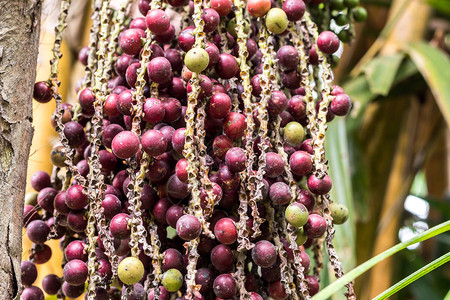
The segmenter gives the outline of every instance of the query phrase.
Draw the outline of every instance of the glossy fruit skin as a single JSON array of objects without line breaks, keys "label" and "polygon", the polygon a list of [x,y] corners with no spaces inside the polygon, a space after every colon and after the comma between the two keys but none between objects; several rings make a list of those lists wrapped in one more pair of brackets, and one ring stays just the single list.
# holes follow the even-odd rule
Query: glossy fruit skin
[{"label": "glossy fruit skin", "polygon": [[319,34],[319,36],[317,40],[317,45],[319,49],[319,50],[326,54],[330,55],[334,53],[339,49],[340,43],[339,39],[336,34],[330,31],[323,31],[323,32]]},{"label": "glossy fruit skin", "polygon": [[171,248],[163,252],[163,260],[161,264],[161,267],[164,272],[169,270],[170,269],[176,269],[180,271],[182,271],[182,270],[184,266],[183,257],[179,251],[175,249]]},{"label": "glossy fruit skin", "polygon": [[167,82],[171,79],[172,73],[172,68],[171,64],[169,60],[163,57],[156,57],[151,60],[148,64],[148,68],[147,70],[149,78],[153,81],[157,83],[162,84]]},{"label": "glossy fruit skin", "polygon": [[110,148],[111,148],[112,141],[113,139],[116,135],[124,130],[120,125],[116,124],[110,124],[104,128],[102,136],[102,142],[105,147]]},{"label": "glossy fruit skin", "polygon": [[284,32],[287,28],[289,22],[286,14],[282,9],[278,8],[273,8],[268,11],[266,16],[265,19],[265,23],[268,31],[274,34],[280,34]]},{"label": "glossy fruit skin", "polygon": [[142,148],[145,152],[151,156],[155,157],[160,155],[166,152],[168,144],[168,142],[164,136],[159,130],[155,130],[151,129],[151,130],[146,131],[141,138],[141,142]]},{"label": "glossy fruit skin", "polygon": [[240,172],[245,170],[247,158],[245,152],[242,148],[238,147],[234,147],[230,149],[226,153],[225,157],[225,161],[229,169],[233,172]]},{"label": "glossy fruit skin", "polygon": [[25,286],[30,286],[36,281],[38,273],[37,270],[36,266],[33,262],[29,261],[22,261],[21,264],[21,276],[22,284]]},{"label": "glossy fruit skin", "polygon": [[252,292],[250,296],[250,299],[253,300],[263,300],[263,297],[260,295],[254,292]]},{"label": "glossy fruit skin", "polygon": [[341,204],[335,203],[331,203],[328,208],[329,208],[331,216],[333,219],[333,224],[341,225],[342,224],[346,222],[349,216],[348,208]]},{"label": "glossy fruit skin", "polygon": [[229,149],[233,147],[233,143],[231,139],[225,135],[219,135],[214,139],[213,144],[213,151],[214,155],[218,157],[220,159],[224,159],[226,154]]},{"label": "glossy fruit skin", "polygon": [[272,152],[268,152],[266,155],[266,167],[265,169],[266,173],[265,175],[270,178],[275,178],[281,175],[284,171],[284,162],[281,156],[276,153]]},{"label": "glossy fruit skin", "polygon": [[196,238],[201,235],[200,234],[202,229],[202,226],[200,222],[195,216],[189,215],[184,215],[177,221],[176,228],[177,233],[179,237],[186,241],[189,241]]},{"label": "glossy fruit skin", "polygon": [[[278,63],[281,70],[286,71],[291,71],[296,69],[300,61],[299,56],[299,54],[295,47],[289,45],[285,45],[285,46],[280,47],[278,51],[277,52]],[[286,4],[287,0],[285,3]]]},{"label": "glossy fruit skin", "polygon": [[146,23],[148,28],[152,33],[157,34],[162,34],[167,30],[169,29],[170,25],[170,21],[169,17],[166,13],[166,12],[160,9],[152,9],[147,12],[146,17]]},{"label": "glossy fruit skin", "polygon": [[208,115],[216,119],[222,119],[226,117],[231,111],[231,99],[227,94],[223,93],[215,93],[211,98],[208,107]]},{"label": "glossy fruit skin", "polygon": [[51,181],[50,176],[47,172],[38,170],[34,173],[33,174],[30,179],[30,181],[31,185],[34,190],[39,191],[47,187],[51,187]]},{"label": "glossy fruit skin", "polygon": [[225,299],[230,298],[231,298],[236,294],[237,290],[237,286],[234,277],[229,274],[222,274],[218,276],[215,278],[213,285],[214,294],[219,298]]},{"label": "glossy fruit skin", "polygon": [[351,108],[352,104],[349,96],[345,94],[337,94],[333,99],[330,104],[330,108],[333,113],[338,116],[343,116],[347,115]]},{"label": "glossy fruit skin", "polygon": [[42,103],[48,103],[51,99],[52,101],[53,95],[51,89],[47,84],[46,82],[42,81],[35,83],[33,93],[33,97],[37,102]]},{"label": "glossy fruit skin", "polygon": [[83,126],[77,122],[71,121],[65,124],[64,130],[64,134],[68,140],[70,146],[75,147],[79,146],[84,142],[85,138],[85,132]]},{"label": "glossy fruit skin", "polygon": [[82,295],[85,289],[85,285],[84,284],[78,285],[70,285],[69,283],[65,282],[63,282],[62,287],[62,291],[65,296],[69,298],[76,298]]},{"label": "glossy fruit skin", "polygon": [[183,158],[178,161],[175,168],[175,172],[179,180],[184,183],[188,183],[188,176],[187,169],[188,163],[187,165],[187,160]]},{"label": "glossy fruit skin", "polygon": [[88,197],[83,192],[83,187],[80,185],[73,185],[67,190],[65,203],[70,209],[74,210],[78,210],[82,209],[87,205],[88,201]]},{"label": "glossy fruit skin", "polygon": [[37,220],[39,216],[38,213],[34,207],[34,205],[26,205],[24,206],[23,221],[23,226],[25,227],[32,221]]},{"label": "glossy fruit skin", "polygon": [[125,53],[129,55],[134,55],[138,54],[142,47],[142,42],[141,40],[143,31],[140,29],[133,28],[135,29],[128,29],[124,31],[121,35],[119,40],[119,44],[121,48],[124,52]]},{"label": "glossy fruit skin", "polygon": [[75,241],[70,242],[67,246],[64,252],[64,255],[67,261],[70,261],[76,259],[80,260],[84,262],[87,262],[88,258],[87,251],[86,253],[85,248],[86,244],[83,242],[79,240],[75,240]]},{"label": "glossy fruit skin", "polygon": [[174,98],[163,98],[161,101],[164,107],[165,112],[163,120],[165,122],[171,123],[176,121],[181,117],[182,111],[182,106],[179,100],[178,100]]},{"label": "glossy fruit skin", "polygon": [[188,184],[185,183],[179,180],[177,176],[174,174],[168,179],[167,184],[167,191],[168,195],[176,199],[181,199],[186,198],[189,194],[190,190]]},{"label": "glossy fruit skin", "polygon": [[105,195],[105,197],[101,204],[104,210],[105,218],[108,220],[110,220],[121,211],[122,207],[121,201],[120,200],[117,196],[113,195]]},{"label": "glossy fruit skin", "polygon": [[318,238],[322,236],[325,233],[327,226],[325,219],[321,216],[316,214],[310,214],[308,218],[308,222],[303,226],[306,235],[310,238]]},{"label": "glossy fruit skin", "polygon": [[308,285],[308,289],[310,296],[313,296],[318,293],[319,289],[319,283],[315,277],[310,275],[305,275],[305,279],[307,280]]},{"label": "glossy fruit skin", "polygon": [[356,22],[362,22],[366,20],[367,18],[367,10],[363,7],[356,7],[352,10],[353,16]]},{"label": "glossy fruit skin", "polygon": [[332,184],[331,178],[327,175],[321,179],[320,179],[314,174],[312,174],[308,179],[307,183],[309,190],[313,193],[317,195],[323,195],[327,193],[331,190]]},{"label": "glossy fruit skin", "polygon": [[245,128],[246,130],[247,125],[245,121],[245,117],[243,114],[235,112],[231,112],[224,120],[223,127],[225,133],[227,137],[228,137],[232,140],[235,140],[241,138],[244,134]]},{"label": "glossy fruit skin", "polygon": [[184,215],[183,206],[175,204],[169,207],[166,212],[166,221],[168,225],[174,228],[176,228],[176,223],[180,217]]},{"label": "glossy fruit skin", "polygon": [[79,285],[84,284],[88,276],[88,269],[85,262],[82,261],[77,259],[75,259],[70,261],[64,266],[63,273],[64,280],[68,283],[72,285]]},{"label": "glossy fruit skin", "polygon": [[283,4],[282,8],[285,12],[287,16],[288,20],[294,22],[300,20],[303,16],[306,10],[306,8],[305,3],[301,0],[286,0]]},{"label": "glossy fruit skin", "polygon": [[171,292],[175,292],[179,290],[182,287],[183,283],[183,277],[180,271],[176,269],[170,269],[163,274],[161,283],[167,291]]},{"label": "glossy fruit skin", "polygon": [[209,56],[207,51],[201,48],[191,48],[186,54],[184,60],[184,62],[186,66],[190,71],[198,73],[203,71],[208,67],[209,63]]},{"label": "glossy fruit skin", "polygon": [[47,237],[50,232],[50,229],[44,221],[40,220],[35,220],[31,222],[30,222],[27,227],[27,235],[29,239],[33,242],[37,244],[42,244],[47,241]]},{"label": "glossy fruit skin", "polygon": [[304,138],[305,132],[303,127],[300,123],[293,121],[294,122],[289,122],[284,128],[284,137],[286,144],[287,144],[293,147],[299,147],[301,144]]},{"label": "glossy fruit skin", "polygon": [[276,281],[276,282],[271,283],[268,288],[268,292],[269,296],[276,300],[282,300],[287,299],[288,296],[283,286],[280,281]]},{"label": "glossy fruit skin", "polygon": [[286,183],[282,182],[276,182],[271,185],[269,191],[269,195],[271,202],[275,205],[285,205],[289,203],[291,199],[291,194],[289,186]]},{"label": "glossy fruit skin", "polygon": [[223,79],[230,79],[234,77],[238,74],[239,70],[239,66],[237,62],[235,57],[230,54],[226,53],[222,53],[219,55],[219,59],[215,66],[215,70],[218,76]]},{"label": "glossy fruit skin", "polygon": [[276,262],[277,256],[277,252],[275,247],[271,242],[264,240],[263,240],[256,243],[254,248],[252,250],[251,255],[253,260],[258,266],[266,268],[271,267]]},{"label": "glossy fruit skin", "polygon": [[289,164],[293,173],[299,176],[303,176],[311,172],[312,168],[312,162],[310,154],[304,151],[297,151],[293,153],[289,159]]},{"label": "glossy fruit skin", "polygon": [[46,293],[50,295],[56,295],[62,284],[60,278],[54,274],[49,274],[42,279],[42,287],[45,292]]},{"label": "glossy fruit skin", "polygon": [[72,211],[67,215],[67,219],[68,227],[75,232],[84,232],[85,229],[87,224],[87,220],[85,216],[85,211],[83,210],[79,210],[81,211]]},{"label": "glossy fruit skin", "polygon": [[282,112],[287,108],[288,102],[286,95],[281,91],[272,91],[268,103],[268,111],[270,115],[275,116],[279,115]]},{"label": "glossy fruit skin", "polygon": [[218,26],[220,21],[220,16],[217,11],[212,8],[205,8],[207,9],[203,9],[202,15],[202,19],[205,23],[204,28],[204,32],[208,33],[212,32],[217,29]]},{"label": "glossy fruit skin", "polygon": [[263,16],[270,10],[271,6],[271,1],[269,0],[251,0],[247,1],[247,8],[250,14],[251,15],[255,17],[261,17]]},{"label": "glossy fruit skin", "polygon": [[200,292],[201,293],[205,293],[211,290],[213,285],[213,280],[214,276],[213,272],[209,269],[205,268],[202,268],[198,269],[196,274],[195,279],[196,284],[201,285]]},{"label": "glossy fruit skin", "polygon": [[113,237],[120,239],[125,239],[129,237],[131,233],[131,229],[129,227],[128,222],[130,218],[129,214],[121,213],[116,215],[112,218],[110,225],[110,230]]},{"label": "glossy fruit skin", "polygon": [[293,202],[286,208],[285,215],[287,221],[292,225],[298,228],[303,226],[304,225],[305,225],[308,220],[308,216],[309,216],[307,208],[302,204],[297,202]]},{"label": "glossy fruit skin", "polygon": [[29,286],[31,287],[27,287],[22,291],[20,299],[23,300],[44,300],[44,295],[41,289],[35,286]]},{"label": "glossy fruit skin", "polygon": [[237,239],[237,230],[235,225],[233,221],[229,218],[222,218],[215,224],[214,229],[214,233],[218,241],[226,245],[230,245],[234,243]]},{"label": "glossy fruit skin", "polygon": [[231,270],[233,266],[234,262],[234,257],[232,251],[230,247],[223,244],[219,244],[212,249],[211,252],[210,256],[211,262],[215,269],[221,273],[227,272]]},{"label": "glossy fruit skin", "polygon": [[144,267],[142,263],[138,258],[132,257],[127,257],[119,263],[118,270],[118,276],[121,281],[126,284],[131,285],[132,285],[139,282],[142,278],[144,274]]},{"label": "glossy fruit skin", "polygon": [[223,17],[227,15],[231,12],[233,5],[233,4],[231,0],[211,0],[210,3],[212,9],[216,10],[219,15],[219,16]]},{"label": "glossy fruit skin", "polygon": [[45,263],[51,258],[52,252],[51,248],[48,245],[45,244],[41,245],[36,250],[35,257],[35,264],[41,264]]},{"label": "glossy fruit skin", "polygon": [[111,145],[114,155],[121,159],[127,159],[132,157],[138,152],[139,146],[140,141],[136,134],[130,131],[122,131],[115,136],[113,140]]},{"label": "glossy fruit skin", "polygon": [[50,161],[51,159],[52,164],[60,168],[65,167],[65,155],[63,151],[63,146],[61,145],[55,145],[52,149],[50,156]]}]

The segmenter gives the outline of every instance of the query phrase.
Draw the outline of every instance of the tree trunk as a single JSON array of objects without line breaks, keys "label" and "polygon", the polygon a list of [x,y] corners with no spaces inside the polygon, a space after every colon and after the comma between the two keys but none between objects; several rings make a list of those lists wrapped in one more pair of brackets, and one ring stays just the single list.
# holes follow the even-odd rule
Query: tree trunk
[{"label": "tree trunk", "polygon": [[20,264],[21,260],[22,220],[24,198],[26,182],[27,164],[33,131],[32,124],[32,96],[37,62],[41,0],[0,0],[0,133],[0,294],[2,299],[18,299],[21,288],[21,277]]}]

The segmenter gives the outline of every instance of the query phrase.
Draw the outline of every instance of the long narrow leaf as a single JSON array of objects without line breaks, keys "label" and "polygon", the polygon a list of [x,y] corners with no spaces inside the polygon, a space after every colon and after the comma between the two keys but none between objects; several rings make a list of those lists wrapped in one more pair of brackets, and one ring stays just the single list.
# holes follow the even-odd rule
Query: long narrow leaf
[{"label": "long narrow leaf", "polygon": [[450,288],[446,295],[444,299],[445,300],[450,300]]},{"label": "long narrow leaf", "polygon": [[342,288],[347,283],[353,280],[368,270],[381,261],[407,247],[416,243],[421,242],[428,239],[447,231],[450,230],[450,221],[447,221],[436,226],[414,237],[407,241],[400,243],[376,256],[357,267],[327,287],[317,294],[311,299],[316,300],[323,300],[327,299]]},{"label": "long narrow leaf", "polygon": [[406,50],[428,84],[445,119],[448,126],[450,123],[450,90],[447,85],[450,81],[450,59],[444,52],[423,42],[416,42],[408,45],[405,50]]},{"label": "long narrow leaf", "polygon": [[379,94],[385,96],[389,93],[396,77],[397,72],[399,68],[404,57],[404,53],[397,53],[393,55],[379,56],[372,59],[364,68],[367,80],[369,84],[372,94]]},{"label": "long narrow leaf", "polygon": [[374,300],[382,300],[387,298],[394,294],[408,285],[425,275],[439,267],[444,264],[450,261],[450,251],[442,256],[423,267],[397,283],[373,299]]}]

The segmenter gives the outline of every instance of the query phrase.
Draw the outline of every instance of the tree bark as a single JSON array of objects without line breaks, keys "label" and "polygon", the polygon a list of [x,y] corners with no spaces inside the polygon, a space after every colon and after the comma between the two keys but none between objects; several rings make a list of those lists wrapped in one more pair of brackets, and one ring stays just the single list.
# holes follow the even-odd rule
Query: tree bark
[{"label": "tree bark", "polygon": [[33,133],[32,122],[32,96],[36,70],[41,11],[41,0],[0,0],[0,133],[0,294],[2,299],[18,299],[21,291],[21,272],[20,267],[22,248],[22,220],[28,157]]}]

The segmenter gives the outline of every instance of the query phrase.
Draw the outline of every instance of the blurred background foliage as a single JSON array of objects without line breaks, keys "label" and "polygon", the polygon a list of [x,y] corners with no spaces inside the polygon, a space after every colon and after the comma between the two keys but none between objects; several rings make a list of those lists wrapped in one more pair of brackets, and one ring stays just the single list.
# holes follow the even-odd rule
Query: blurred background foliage
[{"label": "blurred background foliage", "polygon": [[[346,46],[335,72],[336,83],[342,86],[355,103],[348,119],[336,119],[329,124],[326,144],[331,176],[333,180],[332,197],[334,201],[345,204],[350,210],[350,220],[336,229],[335,244],[345,269],[349,270],[398,243],[450,218],[450,63],[448,54],[450,47],[450,0],[359,0],[368,11],[368,20],[355,26],[356,37],[350,46]],[[411,273],[450,250],[450,235],[446,233],[402,251],[378,264],[355,281],[358,299],[371,299]],[[65,101],[72,102],[75,96],[74,87],[84,71],[76,59],[78,51],[87,44],[90,25],[88,0],[78,0],[71,8],[64,46],[61,70],[62,92]],[[57,139],[49,120],[55,107],[51,104],[41,105],[34,101],[33,112],[35,131],[29,162],[28,175],[42,169],[51,172],[49,153]],[[450,267],[443,265],[390,298],[395,299],[450,299]],[[48,64],[58,3],[52,0],[44,1],[43,18],[37,80],[45,79],[48,74]],[[61,275],[59,242],[51,241],[53,255],[51,261],[41,266],[37,283],[41,282],[43,274],[55,273]],[[330,269],[321,280],[322,287],[335,279]],[[30,244],[25,235],[23,260],[27,257]],[[333,299],[343,299],[342,294],[333,296]]]}]

